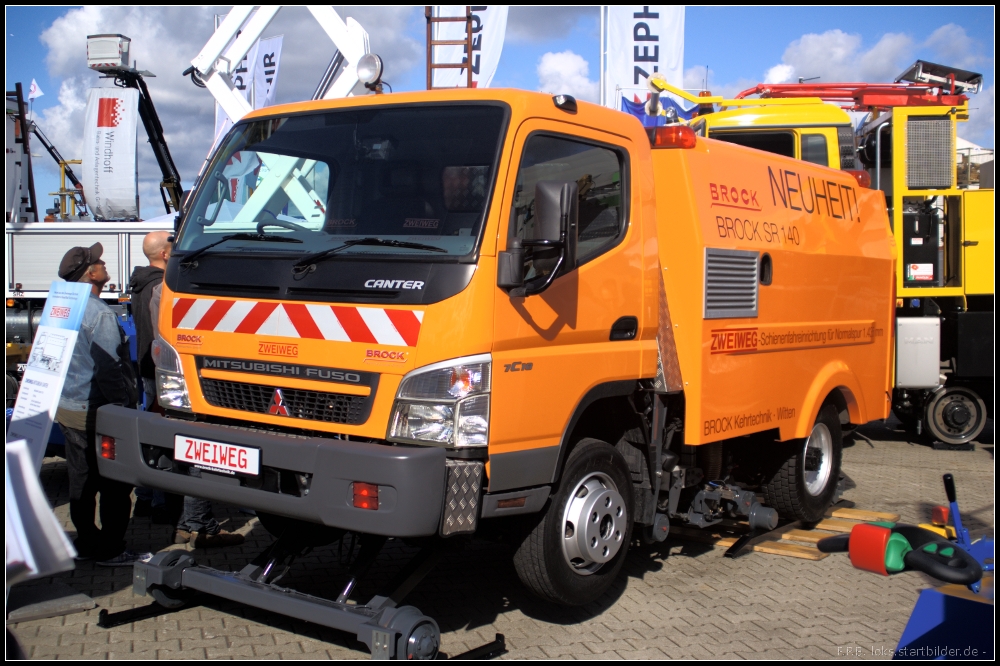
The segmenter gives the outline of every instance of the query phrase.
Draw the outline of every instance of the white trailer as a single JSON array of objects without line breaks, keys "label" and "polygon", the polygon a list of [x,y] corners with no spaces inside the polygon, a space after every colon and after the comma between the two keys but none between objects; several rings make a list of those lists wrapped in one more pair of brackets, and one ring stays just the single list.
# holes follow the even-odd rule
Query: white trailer
[{"label": "white trailer", "polygon": [[81,222],[9,223],[5,224],[5,249],[6,299],[46,299],[51,281],[57,279],[58,266],[65,252],[75,246],[88,247],[99,241],[104,247],[103,259],[111,278],[102,295],[105,299],[116,301],[123,293],[133,268],[149,264],[142,252],[142,242],[145,235],[156,230],[173,230],[173,214],[144,222]]}]

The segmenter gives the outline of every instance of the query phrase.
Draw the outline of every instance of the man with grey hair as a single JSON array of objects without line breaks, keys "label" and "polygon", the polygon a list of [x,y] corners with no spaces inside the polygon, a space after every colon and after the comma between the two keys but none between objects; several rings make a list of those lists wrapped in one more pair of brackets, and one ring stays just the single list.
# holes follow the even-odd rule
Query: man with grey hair
[{"label": "man with grey hair", "polygon": [[[98,471],[96,443],[96,411],[101,405],[114,404],[132,407],[137,403],[138,391],[128,352],[128,343],[115,314],[99,296],[110,277],[102,257],[103,246],[97,243],[88,248],[74,247],[65,254],[59,266],[59,276],[69,282],[82,282],[91,284],[91,291],[68,369],[56,416],[57,421],[66,439],[65,452],[69,477],[70,517],[78,533],[74,543],[80,559],[96,559],[101,566],[120,566],[151,558],[151,553],[138,554],[126,549],[124,538],[132,510],[130,485],[102,477]],[[100,529],[95,525],[96,495],[100,493]]]},{"label": "man with grey hair", "polygon": [[[168,232],[163,230],[149,232],[143,239],[142,250],[148,261],[149,266],[137,266],[133,271],[128,286],[131,307],[136,333],[136,355],[145,398],[145,410],[153,410],[157,408],[155,376],[155,367],[151,354],[151,346],[155,333],[156,321],[150,314],[150,302],[155,288],[161,284],[171,251]],[[173,524],[177,517],[176,502],[168,502],[167,496],[161,491],[155,491],[142,487],[137,487],[134,513],[136,517],[151,517],[153,522],[159,524]]]}]

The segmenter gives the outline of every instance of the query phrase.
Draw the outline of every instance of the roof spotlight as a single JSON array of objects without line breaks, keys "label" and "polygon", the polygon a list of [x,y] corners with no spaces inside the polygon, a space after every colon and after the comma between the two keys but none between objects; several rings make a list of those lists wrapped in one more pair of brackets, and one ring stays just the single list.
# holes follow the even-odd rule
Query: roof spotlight
[{"label": "roof spotlight", "polygon": [[357,65],[357,75],[359,80],[364,84],[367,89],[375,91],[377,93],[381,93],[381,79],[383,71],[383,64],[381,58],[377,55],[369,52],[360,58]]}]

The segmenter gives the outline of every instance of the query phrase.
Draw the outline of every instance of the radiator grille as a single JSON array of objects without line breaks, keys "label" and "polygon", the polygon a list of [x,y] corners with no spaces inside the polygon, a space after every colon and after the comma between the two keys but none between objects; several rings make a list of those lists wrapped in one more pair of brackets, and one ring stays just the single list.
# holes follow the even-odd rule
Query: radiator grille
[{"label": "radiator grille", "polygon": [[705,319],[757,317],[758,289],[758,252],[706,248],[705,267]]},{"label": "radiator grille", "polygon": [[952,123],[949,117],[934,118],[910,118],[907,123],[907,186],[912,189],[945,189],[951,187],[955,177],[955,150],[952,139]]},{"label": "radiator grille", "polygon": [[201,386],[206,401],[212,406],[261,414],[271,413],[278,416],[330,423],[353,425],[364,423],[369,413],[369,401],[374,396],[360,396],[286,388],[280,388],[280,408],[275,394],[279,387],[213,379],[201,378]]}]

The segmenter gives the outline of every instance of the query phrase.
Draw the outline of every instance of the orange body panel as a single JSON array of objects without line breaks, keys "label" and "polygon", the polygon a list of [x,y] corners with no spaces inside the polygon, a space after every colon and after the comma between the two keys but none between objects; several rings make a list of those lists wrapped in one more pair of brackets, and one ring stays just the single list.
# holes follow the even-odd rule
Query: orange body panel
[{"label": "orange body panel", "polygon": [[[701,139],[692,151],[653,151],[658,201],[672,203],[659,209],[660,255],[687,397],[685,443],[698,444],[779,427],[781,439],[807,436],[823,400],[834,389],[841,390],[853,424],[887,416],[889,408],[893,256],[884,204],[879,194],[859,187],[851,177],[841,172],[708,139]],[[773,283],[760,286],[757,318],[704,319],[705,247],[769,253],[773,263]]]}]

